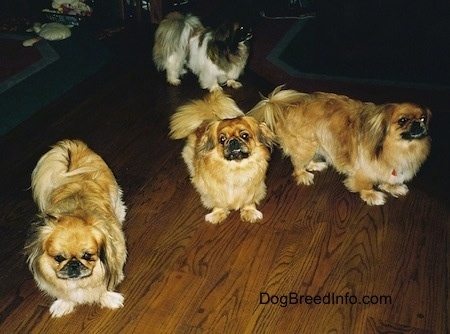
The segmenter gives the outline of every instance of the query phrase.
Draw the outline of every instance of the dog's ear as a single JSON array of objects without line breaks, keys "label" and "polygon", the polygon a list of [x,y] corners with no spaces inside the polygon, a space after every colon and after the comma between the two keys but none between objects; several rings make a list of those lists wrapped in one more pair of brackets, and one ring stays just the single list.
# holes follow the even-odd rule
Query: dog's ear
[{"label": "dog's ear", "polygon": [[428,108],[424,107],[421,107],[422,110],[426,117],[426,119],[425,123],[428,129],[429,126],[429,123],[432,117],[432,113],[431,112]]},{"label": "dog's ear", "polygon": [[393,115],[396,106],[393,104],[387,104],[379,106],[369,104],[365,107],[369,108],[367,122],[363,122],[363,129],[362,127],[364,142],[377,157],[382,153],[383,147],[384,142],[389,130],[390,122],[391,118]]},{"label": "dog's ear", "polygon": [[216,147],[217,143],[216,132],[218,121],[213,122],[203,122],[196,132],[197,138],[200,142],[198,146],[198,152],[208,152],[212,150]]},{"label": "dog's ear", "polygon": [[272,151],[273,147],[276,142],[276,136],[273,132],[267,125],[266,123],[262,122],[259,123],[258,132],[258,140],[266,146]]},{"label": "dog's ear", "polygon": [[275,133],[271,130],[265,122],[261,122],[252,116],[244,116],[243,118],[247,121],[252,131],[256,137],[255,139],[267,147],[272,151],[274,144],[276,144],[276,137]]},{"label": "dog's ear", "polygon": [[58,220],[58,216],[46,213],[40,213],[42,214],[35,215],[31,221],[30,226],[27,232],[27,235],[24,247],[24,255],[27,256],[27,260],[29,267],[32,272],[35,272],[36,259],[44,252],[43,245],[45,241],[51,233],[53,231],[54,227]]},{"label": "dog's ear", "polygon": [[221,24],[214,30],[214,38],[216,42],[223,42],[227,41],[230,37],[230,32],[232,32],[232,24],[229,22],[225,22]]},{"label": "dog's ear", "polygon": [[203,121],[197,128],[195,131],[195,134],[198,139],[202,137],[205,133],[206,132],[208,127],[210,123],[211,122]]},{"label": "dog's ear", "polygon": [[123,265],[125,262],[127,254],[125,248],[125,239],[120,227],[120,222],[115,223],[107,222],[94,224],[96,237],[100,244],[99,251],[99,257],[105,269],[105,278],[107,282],[108,289],[111,290],[119,283],[123,280]]}]

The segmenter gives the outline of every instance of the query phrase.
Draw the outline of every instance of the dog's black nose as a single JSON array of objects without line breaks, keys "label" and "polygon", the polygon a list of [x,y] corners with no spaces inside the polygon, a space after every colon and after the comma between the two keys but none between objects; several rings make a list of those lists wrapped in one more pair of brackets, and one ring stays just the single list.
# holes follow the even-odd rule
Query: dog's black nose
[{"label": "dog's black nose", "polygon": [[424,128],[421,123],[422,122],[416,121],[415,121],[411,124],[410,131],[412,135],[418,135],[423,133],[425,129]]},{"label": "dog's black nose", "polygon": [[238,140],[234,138],[230,140],[228,146],[230,151],[240,150],[240,144]]},{"label": "dog's black nose", "polygon": [[80,262],[76,260],[71,260],[67,265],[67,273],[69,277],[76,277],[80,275]]},{"label": "dog's black nose", "polygon": [[224,157],[228,160],[241,160],[246,158],[250,155],[245,146],[245,145],[236,138],[231,138],[226,144],[226,146],[224,152]]},{"label": "dog's black nose", "polygon": [[420,139],[424,138],[428,135],[426,126],[420,121],[413,121],[410,126],[409,129],[401,134],[402,138],[407,140]]}]

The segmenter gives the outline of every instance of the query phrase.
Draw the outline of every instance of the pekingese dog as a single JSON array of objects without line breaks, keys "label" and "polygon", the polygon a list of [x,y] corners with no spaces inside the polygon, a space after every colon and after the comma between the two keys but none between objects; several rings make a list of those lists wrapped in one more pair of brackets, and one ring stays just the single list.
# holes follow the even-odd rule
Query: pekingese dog
[{"label": "pekingese dog", "polygon": [[219,91],[210,93],[202,100],[196,100],[178,108],[177,112],[172,116],[170,126],[170,136],[174,139],[187,138],[182,154],[190,175],[191,181],[200,195],[203,205],[213,211],[205,216],[205,220],[213,224],[217,224],[223,221],[231,210],[240,210],[241,220],[253,223],[261,220],[263,216],[255,207],[266,195],[265,177],[271,150],[274,140],[274,135],[265,124],[257,121],[252,117],[245,116],[232,99]]},{"label": "pekingese dog", "polygon": [[153,59],[158,71],[165,71],[168,83],[178,86],[181,82],[180,77],[187,72],[187,69],[191,70],[198,78],[201,88],[211,90],[222,90],[221,85],[237,88],[243,86],[237,80],[244,70],[249,54],[249,41],[252,37],[251,29],[238,23],[224,23],[213,29],[204,27],[198,17],[191,15],[186,15],[176,12],[168,13],[166,18],[162,20],[155,33],[155,40],[153,48]]},{"label": "pekingese dog", "polygon": [[112,290],[124,279],[123,268],[127,255],[125,240],[122,225],[125,218],[126,208],[122,200],[122,192],[111,171],[101,157],[88,148],[86,144],[78,140],[64,140],[59,142],[48,152],[41,157],[32,173],[31,184],[33,197],[40,211],[30,228],[28,238],[25,245],[25,252],[29,266],[39,289],[57,300],[50,306],[50,312],[53,317],[59,317],[72,312],[77,304],[90,304],[97,303],[104,307],[113,309],[123,307],[124,296]]},{"label": "pekingese dog", "polygon": [[294,176],[298,184],[311,185],[314,177],[313,171],[321,171],[331,164],[339,172],[346,175],[345,184],[349,191],[359,193],[361,198],[370,205],[383,205],[386,200],[386,192],[395,197],[407,194],[408,188],[404,183],[412,179],[428,156],[432,140],[428,135],[428,127],[431,114],[429,110],[410,103],[392,103],[380,105],[353,100],[347,97],[330,93],[319,92],[308,94],[290,90],[283,90],[278,86],[267,98],[263,98],[248,114],[265,123],[276,133],[280,145],[285,155],[289,156],[294,167]]}]

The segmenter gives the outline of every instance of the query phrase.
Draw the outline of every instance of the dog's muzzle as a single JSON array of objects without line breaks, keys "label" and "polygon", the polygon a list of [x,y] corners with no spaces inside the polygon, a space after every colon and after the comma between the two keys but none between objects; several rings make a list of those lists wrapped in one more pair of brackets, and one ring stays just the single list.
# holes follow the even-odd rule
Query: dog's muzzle
[{"label": "dog's muzzle", "polygon": [[250,28],[246,35],[244,41],[248,41],[253,38],[253,34],[251,30]]},{"label": "dog's muzzle", "polygon": [[85,267],[82,263],[75,259],[71,259],[58,273],[58,277],[65,279],[69,279],[80,278],[88,276],[90,274],[89,269]]},{"label": "dog's muzzle", "polygon": [[249,27],[247,27],[241,26],[237,34],[238,34],[236,37],[238,42],[246,42],[253,38],[253,33],[251,28]]},{"label": "dog's muzzle", "polygon": [[424,123],[420,121],[415,121],[411,123],[411,125],[408,132],[403,132],[402,134],[402,138],[407,140],[420,139],[425,137],[429,134],[428,133],[427,129]]},{"label": "dog's muzzle", "polygon": [[226,144],[225,142],[224,151],[224,157],[228,160],[241,160],[247,158],[248,158],[249,154],[246,146],[242,144],[239,140],[235,138],[231,138]]}]

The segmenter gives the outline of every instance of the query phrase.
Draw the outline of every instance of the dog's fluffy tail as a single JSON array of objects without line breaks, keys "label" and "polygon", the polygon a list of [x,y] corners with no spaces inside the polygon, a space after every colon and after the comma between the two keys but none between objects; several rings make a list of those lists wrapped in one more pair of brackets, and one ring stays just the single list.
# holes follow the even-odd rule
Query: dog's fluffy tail
[{"label": "dog's fluffy tail", "polygon": [[48,200],[52,191],[58,187],[69,182],[71,176],[78,175],[84,173],[96,173],[98,169],[87,166],[76,166],[74,162],[81,155],[85,154],[86,151],[90,151],[86,144],[79,140],[62,140],[52,147],[53,148],[41,157],[33,171],[31,177],[31,184],[33,197],[40,210],[43,211],[46,209]]},{"label": "dog's fluffy tail", "polygon": [[310,94],[303,93],[293,90],[283,90],[283,85],[277,87],[270,93],[268,97],[261,96],[261,100],[246,114],[255,118],[259,121],[266,123],[272,131],[276,132],[276,124],[283,121],[284,111],[292,107],[296,106],[307,98]]},{"label": "dog's fluffy tail", "polygon": [[158,70],[164,70],[165,62],[169,57],[175,54],[183,54],[185,59],[187,55],[190,38],[194,31],[199,29],[203,29],[203,26],[198,17],[191,15],[184,15],[178,12],[173,12],[168,14],[166,18],[162,20],[155,33],[155,43],[153,49],[153,58]]},{"label": "dog's fluffy tail", "polygon": [[184,105],[180,106],[172,116],[170,122],[170,132],[169,134],[172,139],[180,139],[185,138],[198,129],[201,124],[205,122],[208,123],[218,120],[233,118],[244,116],[243,112],[237,105],[235,101],[221,91],[214,91],[209,93],[202,99],[194,100]]}]

